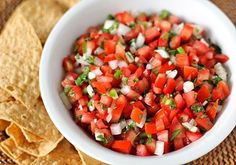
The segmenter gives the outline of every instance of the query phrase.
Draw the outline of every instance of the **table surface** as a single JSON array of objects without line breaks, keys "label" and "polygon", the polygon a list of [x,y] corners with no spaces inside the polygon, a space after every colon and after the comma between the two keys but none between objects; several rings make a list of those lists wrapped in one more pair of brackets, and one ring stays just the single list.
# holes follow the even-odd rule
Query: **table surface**
[{"label": "table surface", "polygon": [[[213,150],[204,156],[188,164],[198,165],[203,164],[211,165],[220,164],[236,164],[236,127],[229,136],[218,146]],[[230,18],[235,25],[236,25],[236,0],[211,0]],[[21,0],[0,0],[0,30],[6,21],[8,17],[10,14]],[[12,161],[7,158],[4,154],[0,153],[0,164],[13,164]],[[0,141],[2,140],[1,133],[0,134]]]}]

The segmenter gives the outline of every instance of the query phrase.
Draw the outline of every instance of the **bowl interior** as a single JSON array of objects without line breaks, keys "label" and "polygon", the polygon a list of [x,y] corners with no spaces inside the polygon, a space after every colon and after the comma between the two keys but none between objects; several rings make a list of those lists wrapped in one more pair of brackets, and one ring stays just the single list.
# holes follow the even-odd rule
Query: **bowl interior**
[{"label": "bowl interior", "polygon": [[[127,161],[143,163],[147,163],[147,158],[150,162],[160,162],[165,163],[174,162],[179,164],[193,160],[211,150],[223,140],[235,126],[236,120],[232,116],[236,115],[236,111],[232,111],[235,106],[231,98],[234,98],[236,93],[233,81],[236,81],[236,76],[234,72],[236,60],[236,38],[235,40],[236,33],[234,28],[226,16],[222,13],[214,5],[207,1],[201,0],[184,0],[180,1],[172,0],[128,0],[108,0],[104,1],[98,0],[84,0],[66,13],[53,30],[49,37],[44,49],[40,70],[40,86],[43,100],[47,110],[52,120],[61,133],[76,147],[88,154],[107,163],[118,164],[124,163]],[[156,13],[163,9],[165,9],[189,22],[193,22],[203,26],[207,31],[211,40],[219,45],[224,53],[228,55],[230,59],[226,66],[231,70],[230,80],[232,93],[230,97],[224,105],[224,109],[219,116],[215,125],[210,131],[205,134],[203,138],[178,151],[159,157],[154,156],[150,157],[141,158],[133,156],[120,154],[107,149],[101,146],[88,137],[74,122],[64,106],[59,96],[61,89],[60,83],[64,74],[61,63],[63,58],[70,53],[74,42],[79,35],[85,32],[89,26],[100,24],[104,22],[108,14],[114,14],[118,12],[126,10],[134,12],[143,11],[150,13]],[[218,138],[213,137],[218,135]]]}]

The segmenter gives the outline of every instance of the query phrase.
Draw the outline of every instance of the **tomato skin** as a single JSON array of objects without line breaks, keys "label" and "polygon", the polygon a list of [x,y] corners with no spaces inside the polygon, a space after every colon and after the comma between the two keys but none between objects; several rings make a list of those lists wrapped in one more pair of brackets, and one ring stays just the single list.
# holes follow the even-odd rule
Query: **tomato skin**
[{"label": "tomato skin", "polygon": [[199,132],[195,132],[195,133],[188,131],[186,131],[186,135],[188,139],[192,142],[196,141],[197,140],[202,137],[202,134]]},{"label": "tomato skin", "polygon": [[217,87],[212,90],[212,100],[214,101],[218,100],[216,99],[222,100],[229,96],[230,94],[230,90],[228,84],[224,81],[220,81],[217,85]]},{"label": "tomato skin", "polygon": [[129,41],[135,38],[137,38],[137,37],[141,31],[141,27],[137,25],[136,25],[134,29],[133,29],[124,36],[125,41]]},{"label": "tomato skin", "polygon": [[181,138],[175,138],[174,141],[174,146],[175,150],[176,150],[180,149],[184,147],[183,139]]},{"label": "tomato skin", "polygon": [[145,46],[143,47],[138,49],[136,53],[137,56],[144,58],[145,62],[144,60],[143,62],[147,63],[147,59],[148,61],[151,54],[151,50],[149,46]]},{"label": "tomato skin", "polygon": [[140,144],[136,146],[136,155],[139,156],[149,156],[150,154],[147,149],[145,145],[141,144]]},{"label": "tomato skin", "polygon": [[214,56],[214,57],[216,61],[217,62],[224,63],[228,61],[229,59],[230,58],[226,55],[224,54],[218,54]]},{"label": "tomato skin", "polygon": [[144,34],[145,38],[145,42],[148,43],[152,41],[157,37],[161,34],[160,33],[157,27],[150,27],[152,28],[148,28],[145,32]]},{"label": "tomato skin", "polygon": [[116,107],[117,108],[113,109],[112,114],[112,120],[110,121],[115,122],[116,122],[120,119],[122,112],[124,108],[127,104],[127,101],[124,95],[120,95],[118,99],[117,98],[115,105],[116,103]]},{"label": "tomato skin", "polygon": [[193,47],[196,51],[197,49],[197,52],[199,55],[204,54],[208,53],[206,52],[209,51],[209,48],[206,46],[207,45],[202,42],[197,40],[196,40],[193,45]]},{"label": "tomato skin", "polygon": [[133,22],[135,21],[134,17],[129,13],[127,11],[123,11],[125,12],[117,13],[115,16],[115,18],[120,22],[124,24],[128,25]]},{"label": "tomato skin", "polygon": [[182,29],[180,36],[181,34],[181,38],[183,41],[187,41],[191,38],[193,31],[193,29],[190,25],[186,24],[185,23],[184,29],[183,27],[183,31]]},{"label": "tomato skin", "polygon": [[131,150],[132,145],[130,141],[124,140],[115,140],[112,144],[112,146],[111,146],[113,150],[114,150],[127,154],[129,154]]},{"label": "tomato skin", "polygon": [[101,98],[100,102],[108,107],[110,106],[113,100],[112,98],[106,95],[102,95]]},{"label": "tomato skin", "polygon": [[130,130],[126,132],[124,136],[124,140],[130,141],[133,146],[134,144],[134,142],[137,136],[137,134],[134,130]]},{"label": "tomato skin", "polygon": [[197,68],[196,68],[189,66],[184,66],[184,79],[187,80],[192,80],[196,78],[198,74],[198,72]]},{"label": "tomato skin", "polygon": [[156,134],[157,133],[156,124],[157,123],[146,123],[144,127],[145,128],[145,132],[149,134]]},{"label": "tomato skin", "polygon": [[177,54],[176,57],[176,65],[180,67],[189,66],[189,60],[187,55],[185,54]]},{"label": "tomato skin", "polygon": [[160,37],[158,41],[158,46],[161,47],[167,47],[168,46],[169,34],[165,32],[163,32]]},{"label": "tomato skin", "polygon": [[74,61],[71,60],[70,57],[65,57],[63,60],[63,64],[62,62],[63,67],[66,72],[73,72],[74,68]]},{"label": "tomato skin", "polygon": [[176,104],[177,108],[180,109],[184,108],[185,104],[185,102],[181,94],[177,94],[174,99]]},{"label": "tomato skin", "polygon": [[134,107],[131,113],[130,118],[137,123],[140,123],[142,118],[144,114],[144,112],[139,109],[140,108]]},{"label": "tomato skin", "polygon": [[147,142],[145,145],[147,149],[150,154],[154,154],[156,146],[156,142],[152,137],[151,142]]},{"label": "tomato skin", "polygon": [[159,71],[159,73],[166,73],[166,71],[174,70],[175,69],[175,65],[171,64],[168,63],[170,62],[165,62],[167,63],[164,63],[161,67]]},{"label": "tomato skin", "polygon": [[81,118],[81,121],[82,123],[91,124],[89,123],[95,119],[95,115],[89,112],[88,112],[84,114],[83,114]]},{"label": "tomato skin", "polygon": [[144,101],[147,105],[151,106],[154,105],[154,100],[156,96],[155,96],[153,92],[148,92],[150,93],[147,93],[144,99]]},{"label": "tomato skin", "polygon": [[196,102],[195,95],[196,97],[196,93],[193,91],[189,91],[191,92],[185,93],[184,92],[183,97],[186,103],[187,107],[189,107],[195,103]]},{"label": "tomato skin", "polygon": [[206,109],[206,112],[211,121],[214,121],[216,117],[218,104],[218,101],[214,102],[216,103],[209,103]]},{"label": "tomato skin", "polygon": [[163,33],[164,32],[169,32],[171,29],[171,23],[170,22],[166,20],[162,20],[160,23],[160,27]]},{"label": "tomato skin", "polygon": [[173,78],[169,78],[167,81],[166,85],[163,90],[163,93],[166,94],[171,94],[174,90],[176,86],[176,82]]},{"label": "tomato skin", "polygon": [[204,84],[203,84],[199,90],[198,92],[197,99],[199,102],[204,102],[205,100],[211,96],[211,94],[208,86]]},{"label": "tomato skin", "polygon": [[205,68],[206,69],[201,69],[198,73],[197,80],[196,84],[199,85],[205,80],[209,80],[210,75],[210,71],[209,70]]},{"label": "tomato skin", "polygon": [[116,46],[116,42],[115,42],[112,40],[105,40],[104,43],[104,51],[106,54],[110,54],[115,53]]},{"label": "tomato skin", "polygon": [[105,92],[112,87],[111,84],[112,83],[104,82],[99,82],[95,81],[97,82],[93,81],[92,84],[92,86],[96,88],[99,93],[103,94],[107,93]]},{"label": "tomato skin", "polygon": [[213,127],[213,124],[207,116],[203,118],[202,117],[203,113],[199,113],[196,119],[194,120],[196,121],[198,126],[203,129],[208,131],[209,130]]},{"label": "tomato skin", "polygon": [[163,89],[164,86],[167,79],[166,76],[166,74],[158,74],[158,75],[155,81],[155,86],[161,89]]},{"label": "tomato skin", "polygon": [[169,45],[171,49],[178,49],[176,48],[180,47],[181,41],[181,37],[178,35],[177,35],[173,37],[170,42]]},{"label": "tomato skin", "polygon": [[178,91],[182,91],[183,90],[183,86],[184,82],[181,76],[179,76],[176,80],[176,86],[175,90]]}]

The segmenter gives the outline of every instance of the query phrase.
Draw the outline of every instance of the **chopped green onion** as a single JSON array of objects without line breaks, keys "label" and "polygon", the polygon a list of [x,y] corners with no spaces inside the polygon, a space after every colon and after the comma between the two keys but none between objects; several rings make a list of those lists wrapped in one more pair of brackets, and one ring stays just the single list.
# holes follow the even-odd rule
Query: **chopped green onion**
[{"label": "chopped green onion", "polygon": [[87,51],[87,42],[83,42],[82,47],[82,51],[84,55]]},{"label": "chopped green onion", "polygon": [[204,110],[203,106],[202,106],[198,104],[195,104],[191,106],[191,110],[193,110],[193,111],[198,113],[199,112],[203,111]]},{"label": "chopped green onion", "polygon": [[219,81],[220,82],[222,79],[218,76],[214,76],[212,79],[213,84],[217,85]]},{"label": "chopped green onion", "polygon": [[109,143],[108,142],[106,138],[102,135],[98,135],[97,138],[101,139],[101,142],[105,144]]},{"label": "chopped green onion", "polygon": [[159,17],[162,19],[166,19],[170,14],[171,13],[167,10],[162,10],[160,13]]},{"label": "chopped green onion", "polygon": [[129,84],[128,83],[128,78],[126,77],[122,77],[122,83],[125,85]]},{"label": "chopped green onion", "polygon": [[115,79],[119,79],[122,74],[122,71],[119,69],[115,71],[114,75]]},{"label": "chopped green onion", "polygon": [[170,138],[170,141],[173,141],[176,137],[177,136],[180,134],[181,130],[182,129],[178,129],[176,130],[172,133],[172,134]]},{"label": "chopped green onion", "polygon": [[117,91],[115,89],[111,89],[109,92],[109,96],[113,98],[113,99],[117,99],[118,97]]},{"label": "chopped green onion", "polygon": [[169,37],[172,38],[177,35],[176,34],[176,33],[172,31],[169,32]]},{"label": "chopped green onion", "polygon": [[119,22],[115,20],[115,21],[112,26],[108,29],[104,29],[103,27],[103,32],[108,33],[112,33],[113,31],[114,30],[118,28],[119,24]]},{"label": "chopped green onion", "polygon": [[170,55],[177,56],[175,55],[179,52],[176,50],[170,50],[168,51]]},{"label": "chopped green onion", "polygon": [[93,56],[89,56],[86,60],[89,64],[93,64],[94,62],[94,57]]},{"label": "chopped green onion", "polygon": [[170,106],[172,110],[176,108],[176,104],[173,98],[170,98],[166,96],[164,96],[161,101],[164,105],[169,105]]},{"label": "chopped green onion", "polygon": [[75,80],[75,84],[77,85],[81,85],[83,82],[87,81],[88,77],[88,74],[90,70],[89,67],[85,67],[85,71]]},{"label": "chopped green onion", "polygon": [[70,85],[69,87],[65,87],[64,89],[64,93],[67,94],[68,94],[71,89]]},{"label": "chopped green onion", "polygon": [[183,47],[178,47],[180,48],[177,48],[178,53],[180,54],[184,54],[185,53],[185,49],[184,51]]}]

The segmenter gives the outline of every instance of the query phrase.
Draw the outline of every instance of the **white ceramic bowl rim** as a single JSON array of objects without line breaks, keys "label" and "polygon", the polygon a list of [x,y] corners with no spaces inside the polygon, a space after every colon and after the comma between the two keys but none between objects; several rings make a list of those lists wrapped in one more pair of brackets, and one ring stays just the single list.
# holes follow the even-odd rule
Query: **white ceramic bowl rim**
[{"label": "white ceramic bowl rim", "polygon": [[[164,164],[182,164],[193,160],[205,154],[217,146],[221,142],[226,138],[236,125],[236,114],[233,108],[236,108],[233,98],[236,98],[236,90],[233,84],[231,88],[231,92],[232,92],[227,104],[227,113],[223,113],[221,117],[217,122],[216,125],[199,140],[187,146],[180,150],[173,152],[167,154],[163,156],[137,157],[139,156],[127,155],[121,154],[102,147],[98,144],[92,140],[88,140],[87,136],[84,132],[77,128],[77,126],[67,122],[63,123],[65,117],[57,112],[62,109],[60,107],[55,101],[55,99],[61,99],[51,91],[52,83],[50,80],[50,76],[51,76],[48,72],[52,64],[49,59],[50,55],[53,51],[52,48],[56,41],[55,40],[56,36],[60,35],[61,30],[66,24],[72,15],[73,15],[79,10],[86,7],[91,4],[100,0],[84,0],[67,12],[57,24],[51,33],[46,43],[44,48],[40,66],[40,83],[41,95],[48,113],[53,122],[66,139],[70,141],[73,145],[81,150],[87,154],[97,159],[109,164],[124,164],[128,162],[130,163],[143,164],[153,164],[153,162],[157,163],[158,162]],[[201,3],[215,14],[221,20],[231,33],[232,36],[236,37],[236,31],[234,26],[231,22],[215,5],[210,2],[206,0],[200,0],[196,2],[196,0],[187,0],[192,2],[197,3]],[[236,77],[232,72],[231,81],[236,81]],[[68,113],[64,107],[62,114]],[[230,40],[234,42],[236,44],[236,38]],[[75,132],[71,131],[77,129]],[[235,48],[234,51],[236,53]]]}]

